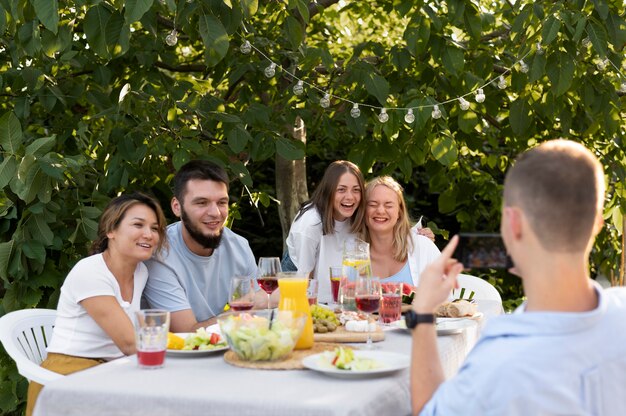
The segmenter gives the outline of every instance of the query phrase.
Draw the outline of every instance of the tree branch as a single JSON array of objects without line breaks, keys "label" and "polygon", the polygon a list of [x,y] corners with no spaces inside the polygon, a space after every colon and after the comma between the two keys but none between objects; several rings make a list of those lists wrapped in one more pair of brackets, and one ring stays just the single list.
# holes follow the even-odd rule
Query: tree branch
[{"label": "tree branch", "polygon": [[161,62],[157,61],[154,65],[159,68],[165,69],[174,72],[188,73],[189,72],[204,72],[208,68],[204,65],[199,64],[189,65],[184,65],[174,66]]}]

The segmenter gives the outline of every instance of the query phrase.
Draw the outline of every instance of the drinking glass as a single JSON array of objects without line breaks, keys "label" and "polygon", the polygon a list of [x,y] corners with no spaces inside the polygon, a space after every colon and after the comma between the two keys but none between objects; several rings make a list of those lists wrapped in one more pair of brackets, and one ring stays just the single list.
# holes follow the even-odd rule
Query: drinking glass
[{"label": "drinking glass", "polygon": [[337,304],[338,302],[339,287],[340,285],[341,279],[343,276],[343,267],[335,266],[330,268],[330,272],[329,277],[330,275],[331,290],[334,303]]},{"label": "drinking glass", "polygon": [[355,292],[356,278],[352,277],[352,278],[348,275],[342,275],[339,285],[338,296],[339,303],[343,311],[356,311],[355,298]]},{"label": "drinking glass", "polygon": [[154,309],[136,311],[136,343],[138,364],[140,368],[154,369],[163,367],[164,363],[167,344],[167,336],[169,329],[170,319],[170,315],[169,311]]},{"label": "drinking glass", "polygon": [[317,304],[318,294],[318,280],[316,279],[308,279],[307,294],[309,305],[313,305]]},{"label": "drinking glass", "polygon": [[381,289],[382,295],[380,309],[379,311],[380,321],[383,325],[387,325],[399,320],[401,316],[402,298],[402,282],[381,282]]},{"label": "drinking glass", "polygon": [[258,265],[258,273],[257,281],[260,287],[267,293],[268,301],[268,309],[271,309],[270,301],[271,295],[278,287],[277,275],[281,270],[280,259],[277,257],[260,257]]},{"label": "drinking glass", "polygon": [[247,277],[232,277],[231,282],[229,304],[232,310],[237,311],[244,311],[252,309],[254,305],[254,290],[253,281]]},{"label": "drinking glass", "polygon": [[[358,276],[356,281],[355,290],[355,298],[357,309],[366,314],[369,322],[370,314],[374,312],[378,311],[381,298],[381,287],[379,278],[372,276]],[[371,333],[368,325],[366,349],[372,349]]]},{"label": "drinking glass", "polygon": [[349,239],[344,242],[344,247],[342,260],[343,270],[344,274],[354,279],[358,276],[371,276],[371,265],[369,249],[369,244],[366,242],[359,239]]}]

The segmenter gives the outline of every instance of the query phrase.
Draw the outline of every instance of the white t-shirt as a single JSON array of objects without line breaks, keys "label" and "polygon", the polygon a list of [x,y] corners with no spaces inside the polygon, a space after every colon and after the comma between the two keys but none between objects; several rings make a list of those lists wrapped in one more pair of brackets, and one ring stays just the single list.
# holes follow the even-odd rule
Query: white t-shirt
[{"label": "white t-shirt", "polygon": [[96,254],[81,260],[74,266],[67,276],[61,288],[61,293],[57,308],[57,314],[51,342],[48,348],[48,352],[59,353],[80,357],[110,359],[118,358],[124,355],[102,328],[97,324],[80,303],[85,299],[97,296],[114,296],[131,321],[135,322],[134,313],[140,309],[140,299],[147,280],[148,275],[146,266],[140,262],[135,270],[133,294],[131,303],[123,300],[118,282],[108,268],[101,254]]},{"label": "white t-shirt", "polygon": [[318,281],[318,302],[323,303],[333,302],[329,277],[330,273],[329,268],[333,266],[341,266],[343,258],[343,246],[346,239],[357,237],[350,230],[351,224],[349,220],[334,222],[334,233],[323,235],[323,228],[320,214],[316,208],[312,207],[294,221],[290,229],[289,235],[286,241],[289,255],[299,272],[308,272],[315,271],[314,276]]}]

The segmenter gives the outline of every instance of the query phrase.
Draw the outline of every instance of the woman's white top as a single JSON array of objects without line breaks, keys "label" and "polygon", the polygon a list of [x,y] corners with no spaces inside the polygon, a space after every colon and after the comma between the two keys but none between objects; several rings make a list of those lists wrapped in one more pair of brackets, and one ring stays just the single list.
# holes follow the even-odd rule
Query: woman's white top
[{"label": "woman's white top", "polygon": [[134,286],[132,299],[130,303],[123,300],[118,282],[108,268],[101,254],[96,254],[81,260],[74,266],[67,276],[61,288],[61,293],[57,308],[57,314],[51,342],[48,348],[48,352],[59,353],[80,357],[110,359],[118,358],[124,355],[102,328],[92,319],[80,302],[88,298],[99,296],[113,296],[128,316],[131,322],[135,322],[134,313],[140,309],[141,296],[147,280],[148,274],[146,266],[140,261],[134,273]]},{"label": "woman's white top", "polygon": [[408,255],[408,259],[409,267],[414,286],[418,286],[420,275],[426,266],[436,260],[440,256],[441,252],[434,243],[428,238],[417,233],[417,230],[414,226],[410,231],[410,236],[413,243],[413,249]]},{"label": "woman's white top", "polygon": [[316,208],[312,207],[292,223],[288,237],[286,241],[289,255],[292,261],[297,268],[298,272],[309,272],[314,271],[314,276],[318,281],[318,302],[323,303],[329,303],[333,301],[330,285],[330,267],[342,265],[344,241],[349,238],[356,238],[355,234],[350,232],[351,220],[334,221],[334,233],[323,235],[321,216]]}]

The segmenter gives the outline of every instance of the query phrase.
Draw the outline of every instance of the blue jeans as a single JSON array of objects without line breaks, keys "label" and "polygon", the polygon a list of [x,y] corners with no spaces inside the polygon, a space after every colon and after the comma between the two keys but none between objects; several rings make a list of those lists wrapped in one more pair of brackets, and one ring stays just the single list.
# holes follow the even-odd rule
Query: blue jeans
[{"label": "blue jeans", "polygon": [[285,251],[281,263],[281,268],[283,272],[296,271],[297,271],[297,268],[290,258],[288,251]]}]

